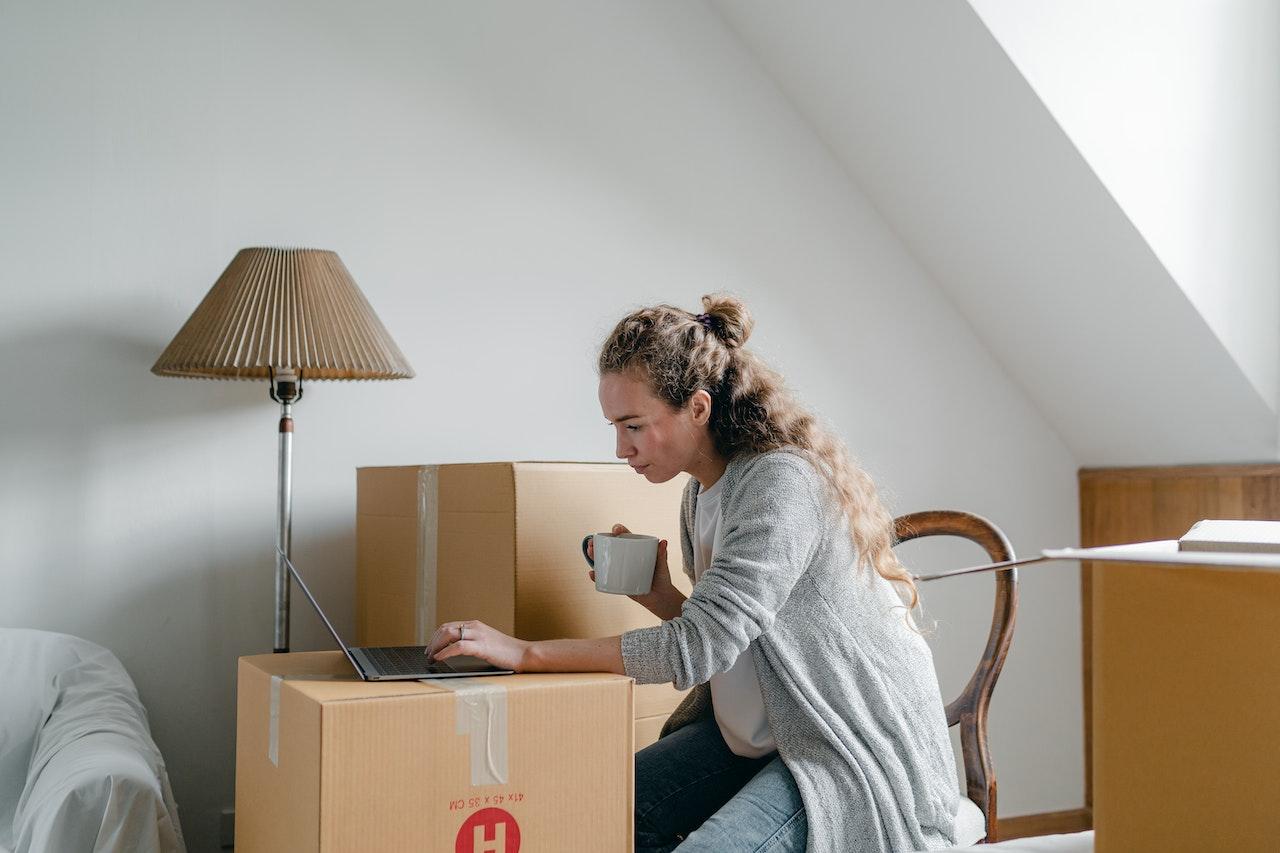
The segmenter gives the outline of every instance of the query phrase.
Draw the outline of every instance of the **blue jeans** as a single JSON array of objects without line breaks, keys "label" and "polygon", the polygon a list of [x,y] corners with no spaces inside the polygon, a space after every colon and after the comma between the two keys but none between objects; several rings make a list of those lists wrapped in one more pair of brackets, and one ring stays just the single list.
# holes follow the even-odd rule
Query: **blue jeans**
[{"label": "blue jeans", "polygon": [[776,753],[759,758],[743,758],[732,753],[724,741],[714,717],[708,716],[682,728],[635,754],[636,784],[635,853],[667,853],[678,848],[681,853],[749,853],[805,851],[807,840],[807,820],[801,799],[792,776]]}]

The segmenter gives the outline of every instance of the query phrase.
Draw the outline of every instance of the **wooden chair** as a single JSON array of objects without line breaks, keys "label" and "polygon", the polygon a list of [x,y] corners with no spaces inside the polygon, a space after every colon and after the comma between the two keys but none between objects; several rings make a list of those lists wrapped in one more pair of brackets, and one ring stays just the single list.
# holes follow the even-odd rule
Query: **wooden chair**
[{"label": "wooden chair", "polygon": [[[1009,568],[996,571],[996,590],[993,617],[986,645],[980,662],[960,695],[945,706],[948,726],[960,726],[967,795],[984,814],[986,826],[985,843],[997,841],[997,818],[996,777],[988,749],[987,724],[989,704],[1012,639],[1017,609],[1017,568]],[[966,512],[941,510],[912,513],[895,519],[896,539],[898,544],[922,537],[944,535],[964,538],[984,547],[992,563],[1015,559],[1012,546],[1002,531],[988,520]]]}]

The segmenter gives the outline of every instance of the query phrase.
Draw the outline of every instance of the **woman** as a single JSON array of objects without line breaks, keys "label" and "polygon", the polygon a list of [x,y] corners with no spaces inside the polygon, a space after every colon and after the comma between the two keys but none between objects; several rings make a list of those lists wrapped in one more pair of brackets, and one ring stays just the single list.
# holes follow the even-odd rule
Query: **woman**
[{"label": "woman", "polygon": [[617,433],[617,455],[654,484],[690,473],[681,511],[681,550],[693,592],[687,599],[670,583],[666,541],[660,542],[652,592],[634,598],[663,620],[662,624],[596,640],[520,641],[475,621],[440,625],[430,646],[437,658],[469,653],[518,671],[610,671],[692,690],[665,726],[660,740],[636,754],[636,853],[663,851],[901,851],[951,847],[958,794],[954,761],[930,651],[909,619],[917,600],[914,584],[891,550],[893,525],[868,476],[852,463],[843,444],[793,401],[778,375],[743,347],[754,325],[744,305],[730,296],[703,297],[704,314],[696,315],[665,305],[635,311],[620,322],[603,345],[599,361],[601,407]]}]

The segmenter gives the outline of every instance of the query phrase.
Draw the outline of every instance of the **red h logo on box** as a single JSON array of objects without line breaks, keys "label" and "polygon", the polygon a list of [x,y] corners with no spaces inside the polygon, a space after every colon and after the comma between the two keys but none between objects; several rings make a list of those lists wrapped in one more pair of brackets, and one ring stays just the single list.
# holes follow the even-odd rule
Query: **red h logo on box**
[{"label": "red h logo on box", "polygon": [[520,830],[514,817],[503,809],[490,807],[480,810],[470,815],[460,828],[456,838],[455,853],[518,853],[520,845]]}]

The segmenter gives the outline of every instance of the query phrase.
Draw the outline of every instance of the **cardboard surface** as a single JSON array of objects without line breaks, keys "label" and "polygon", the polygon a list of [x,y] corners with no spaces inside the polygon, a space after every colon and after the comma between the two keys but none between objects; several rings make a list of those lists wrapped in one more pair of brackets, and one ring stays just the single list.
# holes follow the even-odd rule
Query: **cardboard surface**
[{"label": "cardboard surface", "polygon": [[1164,568],[1100,563],[1093,573],[1093,816],[1098,853],[1144,850],[1179,851],[1268,851],[1276,849],[1277,807],[1280,801],[1280,729],[1275,722],[1280,700],[1280,575],[1178,567]]},{"label": "cardboard surface", "polygon": [[367,850],[496,851],[631,850],[633,842],[633,732],[632,681],[613,674],[538,674],[416,682],[367,683],[356,679],[340,651],[241,657],[238,675],[236,798],[236,851],[363,851]]},{"label": "cardboard surface", "polygon": [[[555,462],[490,463],[363,468],[357,470],[357,645],[410,645],[427,643],[438,623],[474,618],[521,639],[587,638],[617,635],[634,628],[658,624],[659,620],[627,597],[597,592],[587,576],[588,567],[580,552],[583,535],[610,530],[615,522],[668,540],[673,581],[687,595],[691,588],[680,567],[679,507],[686,476],[655,486],[623,464]],[[637,685],[636,719],[669,715],[685,694],[669,685]]]},{"label": "cardboard surface", "polygon": [[635,742],[634,747],[637,752],[654,743],[658,740],[662,728],[671,712],[667,712],[656,715],[642,717],[637,715],[634,726],[634,732]]}]

